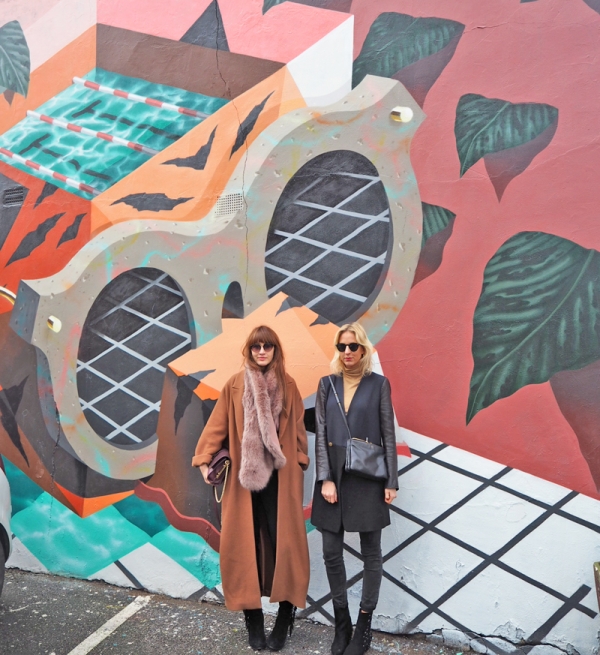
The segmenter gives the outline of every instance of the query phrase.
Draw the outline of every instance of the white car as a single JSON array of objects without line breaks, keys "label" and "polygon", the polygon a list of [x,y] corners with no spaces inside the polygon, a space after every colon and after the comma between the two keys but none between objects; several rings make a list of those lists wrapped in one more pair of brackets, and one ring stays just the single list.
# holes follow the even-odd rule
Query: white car
[{"label": "white car", "polygon": [[12,535],[10,527],[11,507],[11,500],[9,484],[3,469],[2,459],[0,456],[0,595],[3,587],[5,572],[5,564],[10,554],[12,545]]}]

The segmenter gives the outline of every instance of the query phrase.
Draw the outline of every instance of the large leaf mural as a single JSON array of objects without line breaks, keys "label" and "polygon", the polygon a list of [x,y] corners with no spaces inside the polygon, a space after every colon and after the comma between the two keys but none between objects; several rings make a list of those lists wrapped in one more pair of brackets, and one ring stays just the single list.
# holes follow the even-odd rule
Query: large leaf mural
[{"label": "large leaf mural", "polygon": [[431,237],[447,228],[456,215],[449,210],[443,207],[422,202],[423,218],[422,248],[424,248],[427,242]]},{"label": "large leaf mural", "polygon": [[558,120],[558,109],[548,104],[536,103],[520,103],[514,104],[504,100],[487,98],[476,94],[468,94],[461,97],[457,106],[455,124],[455,136],[460,165],[460,173],[461,177],[476,163],[483,157],[489,175],[500,200],[508,183],[527,168],[535,156],[548,145],[554,134]]},{"label": "large leaf mural", "polygon": [[416,17],[398,13],[389,12],[380,14],[371,26],[360,53],[354,63],[353,76],[353,86],[358,85],[367,74],[394,78],[402,82],[422,107],[428,92],[452,57],[465,26],[459,22],[435,17]]},{"label": "large leaf mural", "polygon": [[554,375],[562,371],[580,369],[600,358],[600,253],[557,236],[540,232],[523,232],[514,236],[501,246],[485,268],[482,292],[475,310],[473,325],[473,353],[474,365],[467,411],[467,423],[480,411],[498,400],[509,396],[526,385],[546,382]]},{"label": "large leaf mural", "polygon": [[28,91],[30,75],[30,52],[22,28],[17,20],[6,23],[0,29],[0,92],[15,92],[26,97]]},{"label": "large leaf mural", "polygon": [[423,230],[421,252],[412,285],[414,286],[429,276],[437,270],[441,263],[445,246],[452,233],[455,215],[452,211],[443,207],[422,202],[423,218]]}]

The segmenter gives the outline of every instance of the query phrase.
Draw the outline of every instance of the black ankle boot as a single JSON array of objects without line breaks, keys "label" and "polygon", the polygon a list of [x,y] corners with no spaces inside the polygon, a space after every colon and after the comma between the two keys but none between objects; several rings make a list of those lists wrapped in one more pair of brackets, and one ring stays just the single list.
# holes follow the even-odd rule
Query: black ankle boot
[{"label": "black ankle boot", "polygon": [[348,606],[344,607],[338,607],[334,604],[335,632],[335,636],[331,648],[332,655],[343,655],[352,637],[352,624]]},{"label": "black ankle boot", "polygon": [[282,649],[285,644],[287,636],[292,634],[296,610],[296,607],[287,601],[283,601],[279,603],[279,609],[273,629],[266,641],[268,648],[273,651],[278,651]]},{"label": "black ankle boot", "polygon": [[244,615],[246,626],[248,633],[248,641],[251,648],[255,650],[263,650],[266,646],[266,641],[264,627],[264,617],[262,609],[254,609],[250,610],[244,610]]},{"label": "black ankle boot", "polygon": [[349,645],[344,652],[344,655],[362,655],[369,650],[371,643],[372,635],[371,628],[372,612],[365,613],[361,611],[359,611],[357,622],[354,633]]}]

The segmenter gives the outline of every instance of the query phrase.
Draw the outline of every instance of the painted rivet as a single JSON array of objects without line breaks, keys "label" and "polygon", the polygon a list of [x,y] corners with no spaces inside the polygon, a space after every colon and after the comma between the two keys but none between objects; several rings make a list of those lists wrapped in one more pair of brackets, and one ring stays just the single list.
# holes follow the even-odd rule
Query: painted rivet
[{"label": "painted rivet", "polygon": [[47,320],[47,324],[49,328],[53,331],[57,333],[61,331],[62,327],[62,323],[61,320],[54,316],[49,316]]},{"label": "painted rivet", "polygon": [[411,121],[414,115],[413,110],[409,107],[405,107],[397,106],[392,109],[390,113],[391,118],[395,121],[400,122],[406,123]]}]

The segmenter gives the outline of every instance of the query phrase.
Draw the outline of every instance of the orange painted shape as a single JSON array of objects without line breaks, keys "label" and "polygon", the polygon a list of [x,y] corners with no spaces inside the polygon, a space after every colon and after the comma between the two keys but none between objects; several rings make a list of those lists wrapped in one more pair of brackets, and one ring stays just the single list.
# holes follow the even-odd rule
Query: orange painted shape
[{"label": "orange painted shape", "polygon": [[281,339],[286,359],[286,368],[294,378],[303,397],[308,397],[315,392],[319,378],[328,374],[333,339],[338,327],[331,323],[312,325],[319,316],[306,307],[295,307],[278,313],[287,296],[282,292],[270,299],[244,319],[223,319],[223,333],[207,343],[175,360],[170,366],[181,375],[186,375],[203,370],[215,370],[202,379],[204,385],[220,390],[228,379],[242,368],[241,347],[252,328],[262,324],[268,325],[274,329]]},{"label": "orange painted shape", "polygon": [[0,133],[3,133],[20,121],[25,118],[29,109],[35,109],[71,85],[73,76],[82,77],[96,66],[96,27],[94,26],[85,32],[31,73],[29,89],[27,98],[16,93],[10,105],[3,96],[0,96]]},{"label": "orange painted shape", "polygon": [[[284,113],[305,106],[304,100],[286,69],[281,69],[220,109],[178,140],[101,194],[92,201],[92,234],[96,235],[111,225],[134,219],[146,219],[176,221],[190,221],[202,219],[213,206],[227,184],[240,160],[245,156],[247,146],[267,127]],[[120,201],[123,197],[138,193],[163,193],[170,198],[191,198],[168,211],[139,211]],[[215,127],[215,137],[205,168],[201,170],[166,164],[170,160],[193,156],[208,142]],[[256,106],[261,104],[266,98],[266,103],[244,145],[232,154],[232,150],[237,138],[240,121],[245,119]]]},{"label": "orange painted shape", "polygon": [[194,393],[202,400],[217,400],[220,394],[220,392],[202,382],[200,382],[199,386],[195,389]]},{"label": "orange painted shape", "polygon": [[134,490],[113,494],[91,498],[83,498],[69,491],[57,483],[55,483],[56,487],[62,492],[71,505],[74,512],[78,514],[81,518],[85,518],[105,508],[113,505],[127,497],[134,494]]}]

